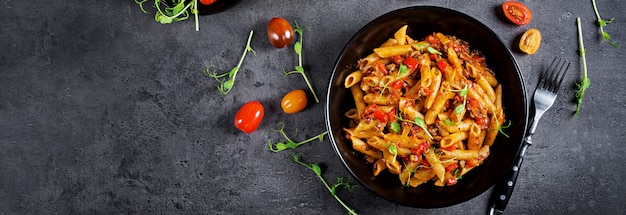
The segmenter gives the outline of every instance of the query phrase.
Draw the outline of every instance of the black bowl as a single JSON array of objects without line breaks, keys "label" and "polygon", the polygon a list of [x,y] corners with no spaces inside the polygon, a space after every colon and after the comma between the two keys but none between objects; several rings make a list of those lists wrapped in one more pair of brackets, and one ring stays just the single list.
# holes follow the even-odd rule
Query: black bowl
[{"label": "black bowl", "polygon": [[205,5],[201,4],[198,0],[198,10],[200,15],[206,15],[215,14],[229,9],[234,6],[240,2],[240,0],[219,0],[214,3],[209,5]]},{"label": "black bowl", "polygon": [[[200,2],[200,0],[198,0],[198,9],[199,15],[209,15],[218,13],[222,12],[231,8],[240,2],[242,0],[218,0],[215,2],[209,5],[205,5]],[[168,6],[172,6],[173,4],[174,3],[170,0],[166,0],[165,2]],[[192,0],[186,0],[186,2],[190,2],[194,0]]]},{"label": "black bowl", "polygon": [[[423,6],[416,6],[396,10],[380,16],[363,27],[346,45],[336,62],[331,78],[327,95],[326,122],[334,149],[353,176],[365,187],[388,200],[410,207],[431,208],[444,207],[460,203],[476,197],[488,189],[503,176],[504,171],[511,166],[513,160],[520,148],[526,130],[528,110],[524,85],[518,66],[510,51],[497,35],[486,26],[468,15],[446,8]],[[413,188],[408,188],[401,185],[397,176],[385,171],[374,178],[372,171],[372,165],[367,163],[361,154],[352,149],[351,143],[345,139],[342,128],[347,127],[349,121],[343,114],[355,106],[350,90],[345,88],[343,84],[346,76],[356,70],[356,62],[367,55],[389,38],[393,37],[393,33],[403,25],[409,25],[407,34],[415,39],[422,39],[435,31],[454,36],[469,43],[471,50],[478,50],[486,57],[488,67],[493,70],[503,87],[503,104],[506,118],[512,122],[511,126],[505,130],[509,135],[509,139],[500,134],[491,148],[490,156],[480,165],[465,175],[455,186],[438,187],[430,183]]]}]

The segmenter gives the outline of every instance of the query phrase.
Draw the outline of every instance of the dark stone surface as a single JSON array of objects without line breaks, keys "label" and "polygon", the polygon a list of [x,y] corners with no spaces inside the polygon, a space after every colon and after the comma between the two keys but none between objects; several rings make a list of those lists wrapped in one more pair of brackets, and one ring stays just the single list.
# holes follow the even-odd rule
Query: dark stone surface
[{"label": "dark stone surface", "polygon": [[[317,93],[324,98],[334,61],[350,37],[370,20],[391,10],[414,5],[430,5],[448,7],[471,15],[492,28],[506,42],[512,44],[527,28],[541,29],[544,41],[536,55],[515,54],[531,96],[537,83],[540,68],[556,54],[574,62],[556,104],[543,118],[525,160],[516,189],[507,209],[507,214],[626,214],[623,160],[626,153],[626,95],[623,47],[614,49],[601,40],[590,1],[524,1],[534,12],[534,20],[527,26],[515,26],[498,19],[495,11],[502,1],[416,0],[370,1],[245,1],[223,13],[200,17],[200,32],[195,32],[193,19],[170,25],[155,23],[152,14],[144,14],[133,1],[27,1],[5,0],[0,4],[0,187],[0,214],[345,214],[345,210],[333,199],[312,172],[287,160],[289,152],[271,153],[266,148],[267,139],[279,140],[279,135],[266,133],[278,122],[286,122],[288,133],[301,140],[325,131],[323,101],[293,115],[282,114],[279,103],[284,94],[294,89],[307,89],[300,76],[283,76],[281,69],[295,67],[297,60],[291,49],[275,49],[266,41],[265,26],[270,17],[281,16],[307,27],[304,40],[304,61]],[[485,213],[490,191],[459,205],[436,209],[421,209],[398,206],[358,186],[353,192],[340,192],[341,199],[362,214],[480,214]],[[323,164],[325,178],[332,182],[337,177],[347,177],[348,173],[327,140],[302,146],[293,152],[305,153],[304,161]],[[255,31],[252,43],[257,55],[249,54],[244,62],[233,90],[224,97],[217,92],[215,81],[203,75],[203,67],[213,64],[225,72],[237,64],[250,29]],[[579,116],[573,118],[575,82],[582,76],[577,43],[575,18],[581,16],[591,85]],[[266,116],[258,131],[247,135],[235,129],[231,122],[237,109],[249,100],[260,100],[266,107]],[[605,28],[619,44],[626,45],[626,4],[620,0],[598,0],[598,8],[604,18],[616,17],[616,21]]]}]

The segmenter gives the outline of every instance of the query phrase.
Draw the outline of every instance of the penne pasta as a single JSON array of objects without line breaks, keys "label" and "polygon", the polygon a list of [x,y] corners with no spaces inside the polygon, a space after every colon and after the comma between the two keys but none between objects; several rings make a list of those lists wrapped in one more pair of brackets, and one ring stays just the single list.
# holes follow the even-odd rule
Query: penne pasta
[{"label": "penne pasta", "polygon": [[407,44],[406,36],[406,32],[408,25],[405,25],[401,27],[394,35],[395,40],[396,40],[398,45],[403,45]]},{"label": "penne pasta", "polygon": [[[429,36],[436,37],[442,44],[434,45],[426,40],[415,40],[407,34],[409,26],[404,25],[383,43],[357,62],[358,69],[350,73],[344,80],[344,87],[349,88],[354,99],[354,107],[347,110],[344,116],[350,120],[349,126],[342,128],[355,151],[364,155],[364,162],[372,163],[372,175],[377,176],[386,171],[396,175],[401,184],[415,187],[430,182],[435,186],[449,186],[454,184],[460,177],[481,164],[490,152],[490,146],[494,144],[500,127],[505,120],[501,85],[497,81],[493,72],[486,68],[484,58],[480,53],[454,47],[469,47],[465,42],[453,36],[435,33]],[[444,54],[432,54],[434,49]]]},{"label": "penne pasta", "polygon": [[361,82],[362,76],[362,72],[360,71],[355,71],[348,75],[345,80],[344,83],[345,88],[349,88],[358,83]]},{"label": "penne pasta", "polygon": [[382,58],[387,58],[398,55],[404,55],[408,53],[408,52],[412,50],[412,46],[410,45],[397,45],[393,46],[388,46],[376,48],[375,47],[374,52]]}]

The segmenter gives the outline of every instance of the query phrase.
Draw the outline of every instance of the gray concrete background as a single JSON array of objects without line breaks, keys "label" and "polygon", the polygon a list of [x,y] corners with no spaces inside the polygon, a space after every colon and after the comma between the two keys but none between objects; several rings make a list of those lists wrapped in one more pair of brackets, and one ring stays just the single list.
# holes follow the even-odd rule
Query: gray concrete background
[{"label": "gray concrete background", "polygon": [[[271,153],[266,148],[267,139],[279,140],[279,136],[266,134],[278,122],[285,122],[290,135],[299,141],[325,131],[323,100],[294,115],[283,114],[279,106],[282,95],[294,89],[307,89],[300,76],[283,76],[280,69],[294,67],[297,60],[291,49],[275,49],[267,41],[264,28],[271,17],[281,16],[307,27],[304,42],[304,62],[317,93],[324,97],[334,62],[345,44],[355,32],[372,19],[394,9],[417,5],[443,6],[463,12],[483,22],[510,44],[529,27],[539,28],[543,35],[543,44],[536,55],[514,54],[522,70],[529,97],[538,81],[539,69],[556,54],[574,62],[556,104],[542,120],[525,160],[516,189],[506,214],[625,214],[626,210],[624,158],[626,153],[626,94],[624,65],[626,38],[626,2],[619,0],[597,0],[602,18],[616,17],[616,21],[605,28],[622,47],[616,50],[601,40],[590,1],[525,1],[535,14],[532,23],[521,27],[508,24],[496,16],[496,8],[504,1],[418,0],[363,1],[354,0],[340,1],[276,0],[245,1],[223,13],[200,17],[200,32],[195,32],[193,20],[167,25],[156,24],[152,14],[143,14],[133,1],[51,1],[27,1],[3,0],[0,4],[0,163],[0,214],[346,214],[345,210],[333,199],[311,172],[287,160],[289,152]],[[401,206],[385,200],[358,185],[353,192],[340,192],[339,197],[361,214],[484,214],[490,191],[462,204],[438,209],[420,209]],[[305,161],[322,164],[327,181],[350,176],[326,139],[305,145],[291,152],[303,152]],[[256,31],[251,44],[257,53],[246,57],[233,91],[224,97],[217,92],[215,81],[203,75],[203,68],[212,64],[225,71],[236,65],[250,30]],[[582,76],[577,43],[575,17],[581,17],[591,85],[579,116],[573,118],[575,82]],[[249,136],[239,131],[231,124],[235,113],[242,103],[259,99],[266,107],[265,117],[259,129]]]}]

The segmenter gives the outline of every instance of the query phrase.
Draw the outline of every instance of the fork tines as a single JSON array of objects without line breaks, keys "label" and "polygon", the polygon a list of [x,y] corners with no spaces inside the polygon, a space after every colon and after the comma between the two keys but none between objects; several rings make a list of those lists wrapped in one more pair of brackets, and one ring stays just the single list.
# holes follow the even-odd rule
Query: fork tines
[{"label": "fork tines", "polygon": [[539,84],[539,88],[545,89],[553,92],[557,92],[564,78],[566,72],[571,64],[567,60],[557,57],[555,57],[547,69],[542,76]]}]

